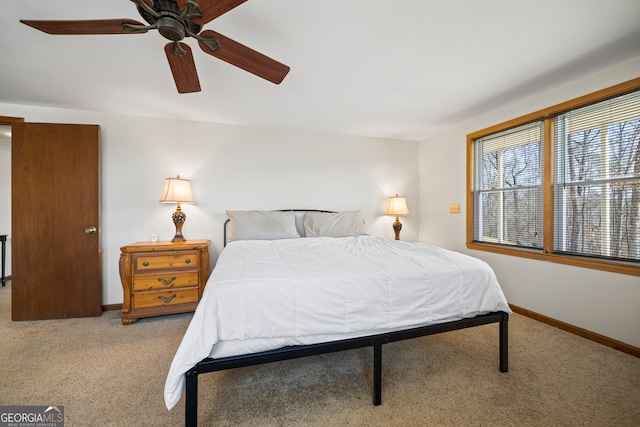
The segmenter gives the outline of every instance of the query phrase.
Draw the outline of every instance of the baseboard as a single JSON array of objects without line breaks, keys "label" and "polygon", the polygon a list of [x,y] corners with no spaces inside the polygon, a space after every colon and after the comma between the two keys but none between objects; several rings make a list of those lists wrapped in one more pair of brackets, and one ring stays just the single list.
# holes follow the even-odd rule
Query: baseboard
[{"label": "baseboard", "polygon": [[123,305],[121,304],[112,304],[108,305],[103,305],[102,308],[102,312],[111,311],[121,310]]},{"label": "baseboard", "polygon": [[[605,336],[596,333],[552,318],[518,306],[513,304],[508,304],[514,312],[541,322],[576,335],[634,356],[640,358],[640,348],[627,344]],[[122,304],[102,305],[103,312],[109,311],[122,310]]]},{"label": "baseboard", "polygon": [[640,358],[640,348],[627,344],[605,336],[584,329],[552,318],[512,304],[508,304],[514,312],[541,322],[576,335],[634,356]]}]

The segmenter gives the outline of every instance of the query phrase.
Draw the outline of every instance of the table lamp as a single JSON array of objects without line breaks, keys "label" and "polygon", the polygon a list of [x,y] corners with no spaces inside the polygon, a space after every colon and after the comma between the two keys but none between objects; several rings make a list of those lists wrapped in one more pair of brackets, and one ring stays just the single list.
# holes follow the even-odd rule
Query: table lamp
[{"label": "table lamp", "polygon": [[406,197],[399,197],[397,193],[396,196],[388,198],[388,203],[385,215],[397,216],[393,225],[393,229],[395,233],[395,240],[400,240],[400,232],[402,228],[402,224],[399,220],[399,215],[409,215],[409,211],[407,206]]},{"label": "table lamp", "polygon": [[186,220],[186,215],[181,208],[181,203],[194,203],[190,180],[181,179],[179,175],[175,178],[166,178],[165,185],[160,201],[162,203],[177,203],[177,210],[171,215],[177,232],[171,242],[184,242],[185,240],[182,234],[182,229],[183,225]]}]

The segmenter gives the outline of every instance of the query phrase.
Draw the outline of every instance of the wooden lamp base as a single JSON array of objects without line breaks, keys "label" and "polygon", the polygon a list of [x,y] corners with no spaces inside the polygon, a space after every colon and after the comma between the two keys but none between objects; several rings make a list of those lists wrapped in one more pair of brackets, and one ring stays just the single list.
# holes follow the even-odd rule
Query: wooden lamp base
[{"label": "wooden lamp base", "polygon": [[393,224],[393,229],[395,233],[395,240],[400,240],[400,232],[402,228],[402,225],[397,215],[394,223]]},{"label": "wooden lamp base", "polygon": [[177,210],[172,214],[172,218],[176,229],[176,233],[174,237],[170,242],[184,242],[186,239],[183,237],[182,230],[183,225],[186,220],[186,214],[182,210],[178,201]]}]

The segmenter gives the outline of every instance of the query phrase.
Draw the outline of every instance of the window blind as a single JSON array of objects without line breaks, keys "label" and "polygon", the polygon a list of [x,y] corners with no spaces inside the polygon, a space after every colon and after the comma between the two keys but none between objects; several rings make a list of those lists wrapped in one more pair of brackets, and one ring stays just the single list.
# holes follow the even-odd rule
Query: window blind
[{"label": "window blind", "polygon": [[640,261],[640,90],[561,114],[555,119],[553,196],[554,200],[554,252],[601,258],[631,261]]},{"label": "window blind", "polygon": [[542,178],[543,174],[543,121],[538,121],[474,140],[474,241],[540,249],[542,248],[543,200]]}]

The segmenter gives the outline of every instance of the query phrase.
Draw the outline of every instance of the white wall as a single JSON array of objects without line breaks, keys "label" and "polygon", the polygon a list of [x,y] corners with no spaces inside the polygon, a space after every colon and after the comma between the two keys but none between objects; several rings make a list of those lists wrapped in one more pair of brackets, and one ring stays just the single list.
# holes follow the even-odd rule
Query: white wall
[{"label": "white wall", "polygon": [[[640,277],[631,276],[483,252],[466,250],[466,135],[488,127],[640,76],[640,57],[547,92],[541,93],[529,99],[519,100],[496,111],[490,111],[485,114],[446,132],[427,139],[420,144],[420,240],[469,254],[485,260],[493,267],[510,303],[559,320],[635,346],[640,348]],[[453,215],[448,213],[449,203],[461,203],[461,215]]]},{"label": "white wall", "polygon": [[382,139],[355,137],[139,117],[124,116],[56,109],[0,104],[0,115],[24,117],[26,121],[37,122],[98,124],[101,128],[102,206],[103,304],[122,304],[122,290],[118,272],[119,248],[132,242],[148,240],[153,232],[162,240],[170,240],[176,231],[170,217],[176,205],[158,204],[165,178],[177,175],[191,179],[196,205],[182,205],[188,217],[182,232],[187,239],[212,239],[211,253],[214,261],[222,248],[225,209],[285,209],[292,208],[342,210],[362,210],[370,234],[393,238],[392,222],[395,218],[383,216],[388,196],[398,193],[406,196],[412,215],[403,218],[402,240],[418,240],[418,143]]},{"label": "white wall", "polygon": [[0,136],[0,235],[7,235],[5,262],[5,275],[11,276],[11,162],[10,139]]}]

